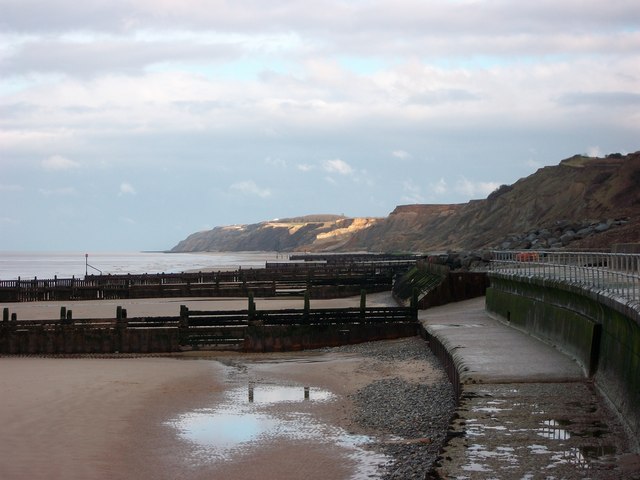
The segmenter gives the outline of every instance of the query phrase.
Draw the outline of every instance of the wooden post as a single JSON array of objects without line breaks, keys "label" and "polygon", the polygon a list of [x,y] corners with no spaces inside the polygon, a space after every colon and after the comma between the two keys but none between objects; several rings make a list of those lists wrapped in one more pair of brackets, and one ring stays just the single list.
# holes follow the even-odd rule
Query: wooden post
[{"label": "wooden post", "polygon": [[303,315],[305,320],[308,320],[310,311],[310,294],[308,288],[306,291],[305,289],[304,300],[304,313]]},{"label": "wooden post", "polygon": [[10,317],[9,310],[9,308],[5,307],[3,310],[3,322],[8,322]]},{"label": "wooden post", "polygon": [[414,288],[412,292],[411,303],[411,305],[410,303],[412,319],[417,321],[418,315],[418,289]]},{"label": "wooden post", "polygon": [[248,320],[251,324],[255,319],[256,310],[256,306],[254,300],[254,296],[253,292],[249,292],[248,297]]},{"label": "wooden post", "polygon": [[66,320],[67,313],[66,312],[66,307],[62,306],[60,308],[60,321],[63,322]]},{"label": "wooden post", "polygon": [[116,311],[116,319],[118,323],[122,322],[126,323],[127,315],[127,310],[121,306],[117,306]]},{"label": "wooden post", "polygon": [[186,342],[189,324],[189,310],[187,306],[181,304],[180,309],[180,315],[179,326],[178,341],[180,345],[184,344]]}]

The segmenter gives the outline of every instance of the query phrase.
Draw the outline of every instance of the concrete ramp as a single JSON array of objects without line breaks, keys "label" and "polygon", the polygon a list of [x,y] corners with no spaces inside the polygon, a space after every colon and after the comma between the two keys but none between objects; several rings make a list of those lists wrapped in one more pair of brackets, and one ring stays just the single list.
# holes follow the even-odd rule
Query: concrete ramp
[{"label": "concrete ramp", "polygon": [[460,379],[463,384],[476,383],[549,382],[564,382],[583,381],[586,375],[577,363],[551,346],[543,343],[490,317],[484,309],[484,297],[478,298],[421,311],[419,317],[421,323],[429,335],[437,337],[453,357],[460,375]]},{"label": "concrete ramp", "polygon": [[440,478],[473,479],[500,478],[528,478],[599,479],[640,478],[640,460],[618,418],[607,406],[577,362],[554,348],[489,316],[485,311],[484,297],[420,311],[419,319],[429,337],[435,337],[449,353],[457,369],[462,387],[459,407],[449,433],[450,439],[436,468]]}]

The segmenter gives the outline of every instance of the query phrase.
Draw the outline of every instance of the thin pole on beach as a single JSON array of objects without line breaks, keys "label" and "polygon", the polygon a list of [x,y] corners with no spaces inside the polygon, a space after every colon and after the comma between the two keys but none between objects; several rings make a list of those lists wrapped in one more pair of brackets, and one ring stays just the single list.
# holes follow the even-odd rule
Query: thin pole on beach
[{"label": "thin pole on beach", "polygon": [[92,269],[97,271],[101,275],[102,275],[102,271],[99,269],[89,264],[88,263],[88,253],[85,253],[85,278],[88,274],[88,268],[92,268]]}]

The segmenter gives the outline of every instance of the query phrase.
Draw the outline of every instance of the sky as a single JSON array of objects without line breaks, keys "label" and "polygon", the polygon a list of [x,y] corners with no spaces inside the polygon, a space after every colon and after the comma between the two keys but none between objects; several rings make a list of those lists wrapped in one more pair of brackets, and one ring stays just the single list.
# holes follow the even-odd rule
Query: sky
[{"label": "sky", "polygon": [[191,233],[220,226],[320,213],[381,217],[389,214],[397,205],[417,203],[462,203],[487,196],[493,190],[578,153],[593,156],[640,151],[640,3],[636,0],[317,0],[313,2],[289,0],[0,0],[0,250],[83,251],[166,250]]}]

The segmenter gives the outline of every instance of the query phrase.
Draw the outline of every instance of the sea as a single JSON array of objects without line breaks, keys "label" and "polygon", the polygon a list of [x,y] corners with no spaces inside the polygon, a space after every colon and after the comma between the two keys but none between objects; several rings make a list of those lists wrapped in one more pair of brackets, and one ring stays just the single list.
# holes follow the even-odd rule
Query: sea
[{"label": "sea", "polygon": [[16,252],[2,251],[0,255],[0,280],[32,279],[73,278],[84,278],[86,274],[112,274],[173,273],[224,270],[243,268],[263,268],[267,262],[288,261],[288,255],[275,252],[213,252],[191,253],[141,252]]}]

